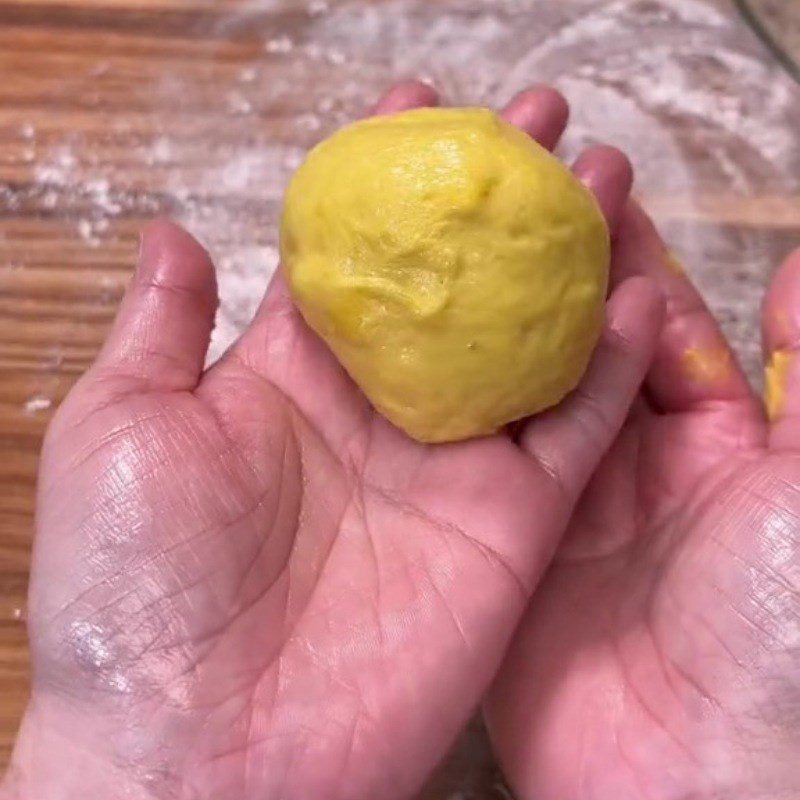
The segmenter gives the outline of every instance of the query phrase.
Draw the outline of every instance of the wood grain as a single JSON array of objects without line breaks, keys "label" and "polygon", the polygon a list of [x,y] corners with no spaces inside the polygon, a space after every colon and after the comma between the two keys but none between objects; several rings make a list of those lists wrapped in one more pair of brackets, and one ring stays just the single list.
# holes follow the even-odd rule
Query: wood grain
[{"label": "wood grain", "polygon": [[[638,190],[706,291],[753,374],[757,373],[756,295],[781,254],[800,241],[800,91],[741,24],[725,0],[707,2],[711,22],[687,16],[678,0],[630,1],[630,11],[604,11],[611,3],[550,0],[399,0],[310,3],[293,0],[0,0],[0,344],[0,770],[7,761],[29,687],[24,615],[37,460],[43,432],[55,408],[98,350],[130,273],[142,224],[157,213],[172,213],[203,237],[219,264],[224,291],[219,346],[245,324],[266,278],[282,187],[300,152],[344,121],[362,112],[389,81],[415,73],[431,76],[456,102],[499,103],[509,95],[509,81],[557,80],[576,102],[575,123],[563,151],[568,155],[599,137],[629,149],[640,172]],[[472,732],[426,796],[487,798],[503,796],[480,733]],[[655,52],[651,63],[628,58],[644,35],[675,44],[675,56]],[[580,24],[605,19],[587,46]],[[690,74],[692,84],[665,96],[663,87]],[[725,54],[746,64],[746,80],[733,73]],[[655,73],[650,85],[643,64]]]}]

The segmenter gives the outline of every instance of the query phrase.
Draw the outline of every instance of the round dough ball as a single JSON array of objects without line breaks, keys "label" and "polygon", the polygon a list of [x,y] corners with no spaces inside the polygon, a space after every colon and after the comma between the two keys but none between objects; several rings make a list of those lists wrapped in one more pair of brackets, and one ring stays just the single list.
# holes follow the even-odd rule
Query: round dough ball
[{"label": "round dough ball", "polygon": [[495,432],[504,425],[558,403],[580,380],[600,333],[608,275],[609,235],[597,201],[561,162],[527,136],[489,111],[480,109],[424,109],[360,121],[336,133],[312,151],[289,185],[281,227],[281,256],[291,290],[305,321],[323,338],[378,411],[415,439],[427,442],[451,441]]}]

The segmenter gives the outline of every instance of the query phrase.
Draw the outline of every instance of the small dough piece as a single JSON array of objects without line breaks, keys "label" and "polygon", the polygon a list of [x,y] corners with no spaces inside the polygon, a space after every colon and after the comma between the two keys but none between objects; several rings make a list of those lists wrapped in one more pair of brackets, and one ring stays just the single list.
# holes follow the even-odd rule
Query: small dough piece
[{"label": "small dough piece", "polygon": [[768,418],[771,422],[775,422],[779,417],[783,409],[785,399],[787,378],[793,357],[791,351],[778,349],[773,352],[765,369],[764,401]]},{"label": "small dough piece", "polygon": [[496,432],[506,424],[556,404],[579,382],[601,332],[609,264],[609,237],[603,217],[593,196],[558,159],[492,112],[481,109],[424,109],[364,120],[343,129],[313,149],[288,188],[281,226],[281,256],[291,290],[305,321],[322,337],[377,410],[415,439],[427,442],[451,441]]}]

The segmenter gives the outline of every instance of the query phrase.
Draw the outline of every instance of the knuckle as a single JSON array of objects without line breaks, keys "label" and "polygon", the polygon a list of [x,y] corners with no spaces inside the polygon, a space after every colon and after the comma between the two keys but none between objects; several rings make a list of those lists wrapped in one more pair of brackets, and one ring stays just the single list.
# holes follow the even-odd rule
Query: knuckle
[{"label": "knuckle", "polygon": [[636,352],[636,342],[630,332],[620,327],[609,327],[606,332],[604,339],[606,346],[614,353],[620,356],[626,357]]},{"label": "knuckle", "polygon": [[608,442],[616,432],[617,424],[613,416],[608,410],[600,398],[589,392],[579,392],[580,401],[576,420],[581,427],[585,436],[593,446],[604,450]]}]

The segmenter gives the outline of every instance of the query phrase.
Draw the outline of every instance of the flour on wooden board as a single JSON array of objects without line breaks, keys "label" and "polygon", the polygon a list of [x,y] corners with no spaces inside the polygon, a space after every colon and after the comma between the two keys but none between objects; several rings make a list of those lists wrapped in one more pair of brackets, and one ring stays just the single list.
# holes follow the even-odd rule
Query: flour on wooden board
[{"label": "flour on wooden board", "polygon": [[25,412],[30,415],[49,409],[52,405],[51,399],[42,395],[34,395],[27,400],[24,406]]}]

